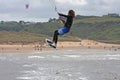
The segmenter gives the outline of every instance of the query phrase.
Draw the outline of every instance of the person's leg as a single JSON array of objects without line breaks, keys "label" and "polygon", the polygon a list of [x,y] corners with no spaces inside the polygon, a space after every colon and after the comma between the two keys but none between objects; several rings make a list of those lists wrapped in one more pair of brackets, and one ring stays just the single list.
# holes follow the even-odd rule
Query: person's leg
[{"label": "person's leg", "polygon": [[54,33],[53,40],[53,44],[54,42],[56,46],[57,45],[58,37],[58,35],[64,35],[64,34],[69,32],[69,28],[65,27],[61,28],[60,29],[55,31]]},{"label": "person's leg", "polygon": [[59,34],[57,29],[54,33],[53,40],[54,43],[57,44],[58,38],[58,36]]}]

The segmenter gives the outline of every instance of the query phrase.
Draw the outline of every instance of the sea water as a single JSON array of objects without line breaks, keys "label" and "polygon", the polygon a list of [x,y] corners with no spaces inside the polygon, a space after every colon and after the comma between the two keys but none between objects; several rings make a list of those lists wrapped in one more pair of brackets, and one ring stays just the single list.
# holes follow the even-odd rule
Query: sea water
[{"label": "sea water", "polygon": [[2,53],[0,55],[0,80],[120,80],[120,50],[114,51],[116,50],[94,50],[90,49],[86,50],[82,49],[80,50],[58,50],[46,51],[38,52],[34,51],[28,54],[24,53],[15,53],[17,54],[9,53],[6,54]]}]

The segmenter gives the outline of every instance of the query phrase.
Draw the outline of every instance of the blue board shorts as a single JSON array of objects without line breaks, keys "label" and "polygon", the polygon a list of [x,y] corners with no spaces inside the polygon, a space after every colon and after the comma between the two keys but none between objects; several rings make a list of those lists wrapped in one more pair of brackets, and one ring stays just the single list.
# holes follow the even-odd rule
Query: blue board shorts
[{"label": "blue board shorts", "polygon": [[69,32],[70,28],[66,27],[65,27],[58,29],[59,36],[60,35],[64,35],[64,34]]}]

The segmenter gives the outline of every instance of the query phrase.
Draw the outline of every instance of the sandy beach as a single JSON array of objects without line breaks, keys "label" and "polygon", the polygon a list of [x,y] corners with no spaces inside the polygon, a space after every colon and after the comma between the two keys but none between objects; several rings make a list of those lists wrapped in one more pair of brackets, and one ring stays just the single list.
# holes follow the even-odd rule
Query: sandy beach
[{"label": "sandy beach", "polygon": [[[119,50],[120,48],[120,44],[109,44],[95,41],[91,40],[82,40],[77,42],[69,41],[62,41],[58,42],[57,47],[57,49],[102,49],[115,50]],[[52,48],[48,46],[44,43],[38,42],[34,42],[36,43],[23,44],[17,43],[19,44],[7,44],[3,43],[5,44],[0,44],[0,53],[7,53],[12,52],[12,53],[16,52],[15,53],[17,52],[21,53],[19,52],[24,52],[39,51],[44,51],[53,50]]]},{"label": "sandy beach", "polygon": [[118,44],[108,44],[94,41],[90,40],[81,40],[83,41],[76,42],[68,41],[70,42],[63,41],[65,42],[58,42],[57,49],[58,50],[51,48],[45,44],[36,42],[37,43],[21,44],[1,44],[0,47],[0,80],[120,80],[120,45]]}]

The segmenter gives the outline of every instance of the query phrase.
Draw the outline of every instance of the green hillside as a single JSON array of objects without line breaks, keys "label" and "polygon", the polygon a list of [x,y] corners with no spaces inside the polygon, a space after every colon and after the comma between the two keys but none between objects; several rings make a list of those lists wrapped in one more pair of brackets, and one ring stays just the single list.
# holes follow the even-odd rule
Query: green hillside
[{"label": "green hillside", "polygon": [[[52,41],[52,37],[51,37],[47,35],[42,35],[34,33],[24,32],[20,32],[6,31],[0,31],[0,43],[12,42],[16,43],[27,42],[32,42],[43,41],[47,38],[51,39]],[[81,40],[77,37],[69,36],[68,34],[68,36],[64,36],[59,38],[60,42],[61,40],[64,41],[76,41]]]},{"label": "green hillside", "polygon": [[[105,17],[87,16],[78,16],[81,18],[74,20],[74,23],[71,29],[70,33],[67,34],[62,37],[60,37],[60,40],[79,40],[79,38],[86,39],[90,39],[99,41],[110,42],[120,43],[120,18],[118,17]],[[21,21],[19,22],[1,22],[0,25],[0,41],[7,41],[5,40],[12,41],[36,41],[44,39],[47,36],[52,37],[55,30],[62,27],[63,26],[60,22],[56,21],[52,22],[38,23],[30,23]],[[12,36],[14,36],[14,39],[12,39]],[[10,40],[9,37],[9,36],[11,36]]]},{"label": "green hillside", "polygon": [[[75,21],[74,28],[76,30],[72,30],[75,35],[80,36],[78,37],[85,38],[95,40],[109,42],[120,42],[120,18],[110,17],[98,17],[100,18],[95,18],[83,19]],[[77,31],[78,33],[76,34],[75,32]]]},{"label": "green hillside", "polygon": [[112,22],[119,22],[120,20],[119,16],[118,18],[116,17],[90,17],[81,19],[75,21],[76,25],[78,23],[99,23]]},{"label": "green hillside", "polygon": [[46,36],[45,35],[41,35],[33,33],[23,32],[18,32],[4,31],[0,31],[0,42],[30,42],[39,41],[45,39]]}]

